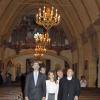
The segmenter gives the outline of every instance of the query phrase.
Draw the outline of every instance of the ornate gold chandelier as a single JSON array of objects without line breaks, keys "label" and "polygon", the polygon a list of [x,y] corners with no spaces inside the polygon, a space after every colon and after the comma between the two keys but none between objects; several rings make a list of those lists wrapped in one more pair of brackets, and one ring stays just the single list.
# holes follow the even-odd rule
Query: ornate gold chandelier
[{"label": "ornate gold chandelier", "polygon": [[40,25],[44,26],[45,29],[48,30],[53,26],[58,25],[60,21],[60,14],[58,14],[58,10],[56,9],[55,11],[53,6],[52,8],[47,7],[43,6],[45,7],[43,9],[39,8],[39,12],[40,13],[36,14],[36,23]]},{"label": "ornate gold chandelier", "polygon": [[50,39],[48,33],[42,34],[37,33],[33,35],[35,36],[34,37],[36,44],[34,56],[37,58],[41,58],[46,52],[47,51],[46,46],[46,45],[50,43]]},{"label": "ornate gold chandelier", "polygon": [[36,44],[38,44],[44,46],[45,46],[50,43],[51,38],[50,40],[49,35],[48,33],[43,34],[37,33],[33,35],[35,36],[34,37]]},{"label": "ornate gold chandelier", "polygon": [[38,58],[42,57],[44,54],[45,52],[46,54],[46,48],[44,46],[36,45],[34,56]]},{"label": "ornate gold chandelier", "polygon": [[36,44],[34,56],[38,58],[41,58],[44,54],[44,52],[45,54],[47,50],[46,47],[49,43],[50,44],[51,39],[49,37],[48,31],[51,27],[59,24],[60,22],[60,14],[58,14],[58,10],[56,9],[55,11],[54,7],[50,7],[52,8],[44,6],[44,8],[43,9],[39,8],[39,11],[36,15],[36,23],[39,25],[43,26],[46,30],[48,32],[41,34],[38,33],[34,34],[34,37]]}]

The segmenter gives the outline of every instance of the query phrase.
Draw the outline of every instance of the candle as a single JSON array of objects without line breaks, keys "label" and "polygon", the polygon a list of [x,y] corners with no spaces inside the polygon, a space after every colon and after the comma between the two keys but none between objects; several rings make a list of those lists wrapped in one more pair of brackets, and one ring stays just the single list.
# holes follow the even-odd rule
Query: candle
[{"label": "candle", "polygon": [[45,5],[44,7],[44,12],[45,10]]}]

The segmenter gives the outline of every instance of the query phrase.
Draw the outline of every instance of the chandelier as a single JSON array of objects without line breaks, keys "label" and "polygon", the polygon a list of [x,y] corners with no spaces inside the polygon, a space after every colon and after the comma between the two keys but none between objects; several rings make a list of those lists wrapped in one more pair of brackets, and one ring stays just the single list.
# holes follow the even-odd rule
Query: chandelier
[{"label": "chandelier", "polygon": [[58,25],[60,21],[60,14],[58,14],[58,10],[56,9],[55,11],[54,7],[48,8],[50,7],[45,7],[45,5],[43,9],[39,8],[39,11],[36,15],[36,23],[39,25],[45,26],[43,27],[47,30],[48,30],[53,26]]},{"label": "chandelier", "polygon": [[34,52],[35,51],[34,55],[36,58],[40,58],[46,53],[47,49],[46,50],[46,45],[50,43],[50,39],[48,33],[43,34],[37,33],[33,35],[35,36],[34,37],[36,45]]},{"label": "chandelier", "polygon": [[45,54],[47,50],[46,49],[44,46],[36,45],[34,56],[37,58],[41,58],[44,54],[44,52]]},{"label": "chandelier", "polygon": [[34,56],[39,58],[43,56],[44,54],[45,52],[46,54],[47,49],[46,51],[46,47],[49,43],[50,44],[51,39],[49,37],[48,30],[52,27],[58,25],[60,22],[60,14],[58,14],[58,10],[56,9],[55,11],[54,7],[49,8],[51,7],[45,7],[45,5],[43,9],[39,8],[39,11],[36,15],[36,22],[37,24],[42,26],[46,29],[46,33],[42,34],[37,33],[33,35],[35,36],[34,37],[36,44],[36,46]]},{"label": "chandelier", "polygon": [[50,40],[52,39],[49,38],[49,34],[47,33],[43,34],[38,33],[34,34],[34,37],[36,44],[40,45],[45,46],[48,44],[50,44]]}]

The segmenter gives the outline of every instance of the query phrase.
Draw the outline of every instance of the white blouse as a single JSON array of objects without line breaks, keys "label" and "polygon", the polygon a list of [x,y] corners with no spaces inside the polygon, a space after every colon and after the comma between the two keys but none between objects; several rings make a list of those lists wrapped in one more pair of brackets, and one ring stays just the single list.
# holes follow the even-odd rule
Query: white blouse
[{"label": "white blouse", "polygon": [[81,87],[85,88],[87,85],[87,81],[85,80],[81,80],[80,83]]},{"label": "white blouse", "polygon": [[50,93],[54,93],[55,95],[55,100],[57,100],[58,92],[58,87],[59,87],[58,83],[53,82],[49,80],[46,80],[46,100],[48,100],[48,94]]}]

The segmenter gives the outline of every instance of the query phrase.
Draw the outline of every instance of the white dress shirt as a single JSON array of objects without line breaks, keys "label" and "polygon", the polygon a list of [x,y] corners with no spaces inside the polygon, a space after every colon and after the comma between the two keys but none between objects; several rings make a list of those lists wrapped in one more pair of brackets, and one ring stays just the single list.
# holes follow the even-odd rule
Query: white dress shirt
[{"label": "white dress shirt", "polygon": [[56,83],[49,80],[46,80],[46,100],[48,100],[48,94],[50,93],[54,93],[55,95],[55,100],[57,100],[58,93],[58,89],[59,85]]},{"label": "white dress shirt", "polygon": [[35,85],[36,86],[38,78],[39,72],[40,71],[35,71],[33,72]]},{"label": "white dress shirt", "polygon": [[72,80],[72,77],[67,77],[67,80]]},{"label": "white dress shirt", "polygon": [[80,84],[82,88],[86,88],[87,86],[87,81],[86,80],[82,80],[81,79]]}]

